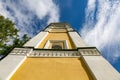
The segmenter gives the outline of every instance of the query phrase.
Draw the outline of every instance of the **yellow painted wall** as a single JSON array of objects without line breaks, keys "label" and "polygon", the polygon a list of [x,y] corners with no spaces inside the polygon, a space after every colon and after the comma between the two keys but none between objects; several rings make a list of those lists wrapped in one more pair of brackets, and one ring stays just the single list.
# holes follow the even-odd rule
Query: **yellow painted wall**
[{"label": "yellow painted wall", "polygon": [[45,39],[39,44],[38,48],[44,48],[44,47],[48,40],[67,40],[69,48],[70,49],[75,49],[76,48],[73,42],[72,41],[72,40],[68,34],[68,33],[63,31],[66,31],[64,30],[62,31],[64,32],[60,32],[62,30],[58,31],[60,30],[57,31],[56,29],[56,33],[54,30],[51,30]]},{"label": "yellow painted wall", "polygon": [[75,58],[27,58],[25,61],[15,73],[11,78],[10,80],[93,80],[93,79],[89,73],[81,59]]},{"label": "yellow painted wall", "polygon": [[67,30],[65,29],[52,29],[48,32],[67,32]]}]

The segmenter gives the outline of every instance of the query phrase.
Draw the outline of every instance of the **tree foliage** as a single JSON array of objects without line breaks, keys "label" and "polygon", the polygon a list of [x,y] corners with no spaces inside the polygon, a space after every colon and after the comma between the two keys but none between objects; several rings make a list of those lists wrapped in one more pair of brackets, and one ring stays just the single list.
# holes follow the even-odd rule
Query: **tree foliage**
[{"label": "tree foliage", "polygon": [[0,47],[4,47],[5,44],[10,41],[10,39],[16,38],[18,35],[17,36],[18,29],[16,29],[14,23],[10,20],[8,18],[4,18],[4,17],[0,15]]},{"label": "tree foliage", "polygon": [[21,40],[19,38],[15,38],[13,42],[13,46],[16,47],[22,47],[24,43],[30,39],[27,35],[28,34],[24,34]]},{"label": "tree foliage", "polygon": [[[1,14],[0,16],[0,54],[2,54],[6,55],[7,54],[7,50],[8,52],[11,48],[18,47],[22,47],[22,45],[30,38],[26,35],[28,34],[24,34],[22,38],[23,39],[19,39],[18,32],[19,31],[15,26],[15,25],[12,21],[7,18],[4,18]],[[12,40],[13,41],[13,45],[12,43],[8,45],[6,44],[10,41]]]}]

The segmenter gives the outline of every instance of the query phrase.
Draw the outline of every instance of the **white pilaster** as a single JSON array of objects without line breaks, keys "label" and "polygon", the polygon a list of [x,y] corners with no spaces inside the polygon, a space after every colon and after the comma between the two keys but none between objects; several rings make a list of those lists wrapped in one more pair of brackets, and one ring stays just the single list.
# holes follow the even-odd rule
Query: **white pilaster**
[{"label": "white pilaster", "polygon": [[120,80],[120,74],[114,69],[110,63],[101,56],[83,56],[83,58],[86,64],[89,68],[97,80]]},{"label": "white pilaster", "polygon": [[38,46],[41,42],[42,41],[43,41],[46,36],[47,36],[48,32],[45,32],[41,31],[41,32],[31,39],[25,44],[24,43],[24,47],[32,47],[37,48]]},{"label": "white pilaster", "polygon": [[68,31],[69,35],[74,43],[76,47],[87,47],[87,46],[83,40],[77,32],[69,32]]},{"label": "white pilaster", "polygon": [[9,80],[9,79],[13,74],[19,67],[23,62],[26,58],[26,56],[24,55],[9,55],[1,61],[0,62],[0,80]]}]

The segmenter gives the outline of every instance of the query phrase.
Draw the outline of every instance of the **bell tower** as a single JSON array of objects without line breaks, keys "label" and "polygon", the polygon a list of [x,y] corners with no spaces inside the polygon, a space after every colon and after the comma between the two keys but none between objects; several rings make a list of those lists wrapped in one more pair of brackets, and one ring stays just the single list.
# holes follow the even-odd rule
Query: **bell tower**
[{"label": "bell tower", "polygon": [[7,57],[6,57],[1,61],[0,62],[0,79],[5,80],[3,79],[14,80],[37,80],[35,79],[42,80],[89,80],[120,80],[120,75],[111,65],[106,59],[104,59],[96,47],[90,47],[86,45],[86,44],[78,33],[67,23],[51,23],[51,24],[47,26],[44,30],[40,31],[37,35],[24,44],[22,48],[14,48]]},{"label": "bell tower", "polygon": [[[51,24],[47,26],[45,30],[42,31],[36,36],[25,44],[24,47],[28,47],[31,46],[36,48],[47,49],[57,48],[57,47],[63,49],[77,49],[77,47],[87,47],[84,41],[82,40],[77,32],[73,30],[71,26],[67,23],[51,23]],[[54,47],[55,45],[56,47]],[[40,38],[37,38],[38,37]]]}]

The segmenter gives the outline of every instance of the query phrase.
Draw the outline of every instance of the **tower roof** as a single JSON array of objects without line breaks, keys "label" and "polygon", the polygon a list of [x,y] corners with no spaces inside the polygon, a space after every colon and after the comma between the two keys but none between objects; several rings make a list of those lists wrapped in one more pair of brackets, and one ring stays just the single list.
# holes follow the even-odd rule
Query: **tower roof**
[{"label": "tower roof", "polygon": [[45,30],[45,31],[49,31],[51,29],[67,29],[69,31],[73,31],[73,29],[68,23],[62,22],[60,23],[52,23],[47,26]]}]

